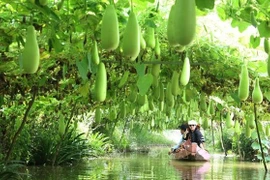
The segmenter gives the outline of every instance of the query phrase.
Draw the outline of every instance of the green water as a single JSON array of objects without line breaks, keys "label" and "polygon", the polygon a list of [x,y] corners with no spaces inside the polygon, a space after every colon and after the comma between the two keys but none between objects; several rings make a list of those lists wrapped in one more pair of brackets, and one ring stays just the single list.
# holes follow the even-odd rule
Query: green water
[{"label": "green water", "polygon": [[89,160],[79,165],[68,167],[57,167],[53,168],[49,167],[29,167],[28,172],[32,175],[27,179],[42,180],[78,180],[76,179],[95,180],[101,179],[108,180],[116,180],[151,179],[160,180],[189,179],[193,179],[197,180],[204,179],[219,180],[217,179],[250,180],[257,180],[270,179],[270,173],[265,173],[263,164],[261,163],[241,162],[235,161],[233,157],[224,158],[224,155],[213,155],[210,162],[189,162],[173,160],[167,154],[167,149],[158,149],[160,150],[155,150],[147,154],[123,154],[105,158],[92,160]]}]

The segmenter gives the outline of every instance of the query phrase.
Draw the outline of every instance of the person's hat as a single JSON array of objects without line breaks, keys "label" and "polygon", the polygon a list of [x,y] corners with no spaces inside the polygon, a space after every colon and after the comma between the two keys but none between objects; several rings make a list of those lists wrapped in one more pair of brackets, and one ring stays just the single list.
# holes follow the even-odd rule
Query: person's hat
[{"label": "person's hat", "polygon": [[183,124],[178,127],[178,128],[185,131],[186,130],[188,126],[185,124]]},{"label": "person's hat", "polygon": [[188,120],[188,125],[197,125],[197,122],[194,120],[190,120],[189,122]]}]

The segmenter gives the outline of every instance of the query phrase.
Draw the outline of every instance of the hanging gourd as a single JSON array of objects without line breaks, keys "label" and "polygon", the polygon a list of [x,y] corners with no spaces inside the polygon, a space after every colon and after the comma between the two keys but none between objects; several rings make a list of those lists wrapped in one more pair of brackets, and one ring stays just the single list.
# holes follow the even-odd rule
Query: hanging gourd
[{"label": "hanging gourd", "polygon": [[180,83],[184,86],[186,86],[188,84],[190,77],[190,65],[189,58],[187,57],[185,57],[183,66],[180,79]]},{"label": "hanging gourd", "polygon": [[101,31],[101,45],[103,49],[110,50],[114,50],[118,47],[119,43],[119,29],[118,20],[114,5],[113,4],[109,4],[111,5],[108,5],[102,18]]},{"label": "hanging gourd", "polygon": [[245,63],[243,66],[242,64],[241,71],[239,85],[238,91],[238,95],[240,99],[240,100],[244,101],[248,98],[249,94],[249,78],[247,66]]},{"label": "hanging gourd", "polygon": [[32,27],[32,25],[27,28],[27,35],[25,45],[22,54],[22,65],[23,73],[30,74],[36,73],[37,69],[38,70],[40,59],[40,55],[39,48],[36,37],[36,32],[33,25]]},{"label": "hanging gourd", "polygon": [[254,88],[252,94],[252,102],[258,104],[262,102],[263,100],[263,96],[262,92],[260,88],[259,82],[259,78],[258,77],[255,79],[255,83]]},{"label": "hanging gourd", "polygon": [[123,42],[122,46],[123,54],[128,57],[133,61],[136,59],[139,54],[140,50],[140,30],[139,25],[137,21],[137,18],[134,12],[132,10],[129,15],[128,21],[124,32],[123,38]]}]

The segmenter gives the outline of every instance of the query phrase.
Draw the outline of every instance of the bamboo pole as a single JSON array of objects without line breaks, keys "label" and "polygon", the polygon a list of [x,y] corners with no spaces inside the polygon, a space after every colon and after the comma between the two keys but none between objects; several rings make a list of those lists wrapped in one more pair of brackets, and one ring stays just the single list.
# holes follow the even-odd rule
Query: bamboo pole
[{"label": "bamboo pole", "polygon": [[262,155],[263,162],[266,173],[268,171],[265,160],[263,149],[262,145],[259,131],[258,127],[257,118],[256,108],[256,104],[254,102],[254,113],[255,119],[256,129],[258,137],[260,148]]}]

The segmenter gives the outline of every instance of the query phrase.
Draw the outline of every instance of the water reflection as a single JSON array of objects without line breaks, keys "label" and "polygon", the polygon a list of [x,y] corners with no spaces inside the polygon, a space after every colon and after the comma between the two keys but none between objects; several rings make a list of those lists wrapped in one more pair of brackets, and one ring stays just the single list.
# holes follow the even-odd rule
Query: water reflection
[{"label": "water reflection", "polygon": [[228,158],[224,158],[224,155],[212,156],[211,161],[207,162],[202,162],[194,161],[196,162],[173,160],[167,154],[167,149],[165,150],[156,150],[147,154],[122,154],[111,157],[86,161],[75,166],[67,167],[28,167],[27,170],[31,176],[27,180],[80,180],[132,180],[136,179],[167,180],[176,180],[180,179],[187,180],[221,180],[225,179],[240,180],[252,180],[256,179],[261,180],[270,179],[270,173],[265,174],[265,173],[262,163],[241,162],[237,161],[232,157]]},{"label": "water reflection", "polygon": [[179,171],[180,177],[182,177],[183,180],[192,180],[194,179],[199,180],[203,180],[204,178],[204,174],[208,172],[209,171],[211,167],[211,163],[209,162],[190,162],[173,160],[170,163],[173,167]]}]

